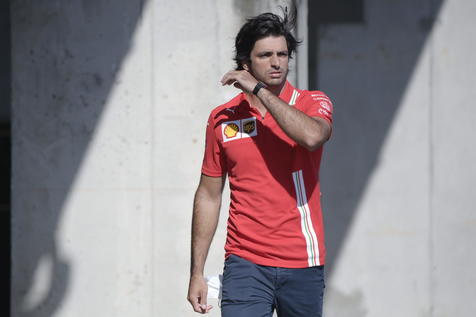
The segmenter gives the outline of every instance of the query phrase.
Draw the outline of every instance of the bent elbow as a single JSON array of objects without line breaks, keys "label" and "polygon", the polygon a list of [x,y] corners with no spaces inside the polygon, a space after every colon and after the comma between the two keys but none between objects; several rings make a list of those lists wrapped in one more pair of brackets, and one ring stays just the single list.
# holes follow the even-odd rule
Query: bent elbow
[{"label": "bent elbow", "polygon": [[309,138],[303,145],[308,151],[313,152],[320,148],[328,139],[328,138],[319,137],[315,137],[313,138]]},{"label": "bent elbow", "polygon": [[320,148],[321,147],[323,143],[317,143],[313,144],[309,144],[304,146],[308,151],[313,152]]},{"label": "bent elbow", "polygon": [[325,124],[319,124],[319,129],[317,129],[309,131],[305,138],[303,146],[308,150],[312,152],[322,147],[323,144],[329,140],[331,133],[331,128],[327,123]]}]

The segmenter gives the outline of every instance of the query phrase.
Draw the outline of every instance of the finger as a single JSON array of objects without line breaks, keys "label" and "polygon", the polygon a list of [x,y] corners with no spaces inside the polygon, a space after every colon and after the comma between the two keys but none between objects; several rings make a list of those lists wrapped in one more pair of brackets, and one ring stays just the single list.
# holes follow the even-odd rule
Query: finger
[{"label": "finger", "polygon": [[195,312],[199,312],[200,313],[202,312],[198,297],[193,298],[189,299],[189,301],[191,304]]},{"label": "finger", "polygon": [[232,85],[234,85],[234,87],[239,89],[244,90],[242,86],[242,85],[237,82],[236,82]]},{"label": "finger", "polygon": [[199,300],[200,300],[200,297],[201,296],[193,294],[195,295],[189,295],[187,298],[189,302],[190,302],[192,306],[194,311],[199,313],[203,313]]},{"label": "finger", "polygon": [[237,79],[238,72],[236,71],[229,71],[222,77],[221,81],[222,85],[229,85],[236,81]]},{"label": "finger", "polygon": [[207,310],[207,290],[205,287],[200,293],[199,304],[200,302],[200,307],[202,310],[202,312],[206,312]]},{"label": "finger", "polygon": [[207,314],[213,307],[212,305],[208,305],[206,311]]},{"label": "finger", "polygon": [[234,77],[228,76],[224,78],[221,83],[223,84],[221,85],[230,85],[237,81],[236,80]]},{"label": "finger", "polygon": [[229,80],[231,76],[230,75],[231,72],[228,72],[225,74],[224,75],[220,81],[224,86],[225,84],[228,80]]}]

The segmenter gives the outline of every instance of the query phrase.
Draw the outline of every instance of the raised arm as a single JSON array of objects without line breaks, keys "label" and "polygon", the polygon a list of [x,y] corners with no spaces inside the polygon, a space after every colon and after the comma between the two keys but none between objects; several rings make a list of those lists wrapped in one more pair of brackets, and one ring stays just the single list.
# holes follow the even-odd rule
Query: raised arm
[{"label": "raised arm", "polygon": [[191,249],[191,257],[190,280],[187,300],[192,304],[194,311],[204,314],[208,312],[213,306],[207,305],[207,285],[203,275],[205,263],[210,245],[216,229],[219,217],[219,212],[225,177],[210,177],[202,174],[198,187],[195,194],[193,209]]},{"label": "raised arm", "polygon": [[331,126],[327,121],[319,117],[311,117],[294,107],[291,107],[278,97],[265,88],[259,90],[257,95],[262,103],[271,114],[284,132],[297,143],[311,151],[314,151],[327,141],[331,134]]},{"label": "raised arm", "polygon": [[275,94],[266,88],[262,88],[258,91],[257,95],[253,95],[253,91],[258,82],[251,73],[245,70],[239,71],[230,71],[224,75],[221,81],[223,85],[229,85],[233,84],[237,88],[241,89],[250,96],[261,103],[267,111],[269,111],[284,132],[297,143],[309,150],[314,151],[327,141],[331,134],[331,125],[325,120],[319,117],[311,117],[294,107],[290,106]]}]

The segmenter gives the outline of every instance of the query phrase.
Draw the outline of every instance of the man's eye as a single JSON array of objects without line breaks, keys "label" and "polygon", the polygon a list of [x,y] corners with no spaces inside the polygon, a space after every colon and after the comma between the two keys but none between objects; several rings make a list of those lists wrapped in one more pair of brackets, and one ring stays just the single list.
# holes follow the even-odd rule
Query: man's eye
[{"label": "man's eye", "polygon": [[269,57],[273,54],[271,53],[263,53],[265,54],[260,54],[259,57]]}]

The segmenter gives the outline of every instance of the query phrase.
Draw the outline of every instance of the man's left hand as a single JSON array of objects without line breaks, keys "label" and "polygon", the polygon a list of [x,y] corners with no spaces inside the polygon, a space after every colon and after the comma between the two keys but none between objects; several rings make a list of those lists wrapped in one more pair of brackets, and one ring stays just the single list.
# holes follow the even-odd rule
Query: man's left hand
[{"label": "man's left hand", "polygon": [[222,77],[221,81],[222,85],[233,85],[237,88],[241,89],[244,93],[252,93],[253,89],[254,89],[258,82],[251,73],[245,70],[233,70],[228,72]]}]

